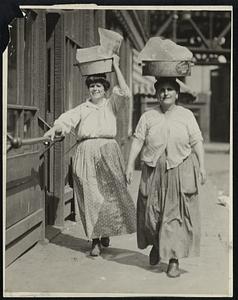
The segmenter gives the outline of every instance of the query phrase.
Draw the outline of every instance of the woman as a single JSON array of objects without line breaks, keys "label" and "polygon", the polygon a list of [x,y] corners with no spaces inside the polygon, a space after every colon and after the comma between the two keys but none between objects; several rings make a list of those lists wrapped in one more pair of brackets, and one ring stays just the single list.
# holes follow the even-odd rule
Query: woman
[{"label": "woman", "polygon": [[106,98],[106,93],[110,86],[105,74],[100,74],[88,76],[86,80],[86,84],[89,90],[90,97],[82,104],[64,113],[54,122],[54,126],[44,135],[53,138],[57,132],[64,134],[69,133],[72,128],[76,128],[78,140],[78,144],[74,160],[73,171],[74,186],[75,196],[78,202],[81,219],[87,237],[92,239],[92,248],[90,253],[91,257],[100,255],[102,247],[100,246],[108,247],[110,242],[109,237],[124,234],[136,232],[136,213],[134,204],[127,190],[123,158],[118,145],[114,138],[116,135],[116,116],[119,109],[130,98],[130,92],[119,67],[119,56],[113,56],[113,66],[118,80],[119,86],[114,87],[111,97]]},{"label": "woman", "polygon": [[126,174],[127,182],[131,182],[135,159],[141,150],[142,172],[138,196],[137,209],[137,240],[139,249],[145,249],[149,244],[153,246],[150,253],[150,265],[156,265],[160,259],[169,260],[167,274],[170,278],[180,276],[179,259],[191,255],[199,255],[199,248],[200,232],[198,198],[198,179],[200,175],[201,183],[205,183],[206,175],[204,164],[203,137],[193,114],[190,110],[176,104],[180,88],[175,78],[164,77],[157,80],[155,84],[156,94],[159,103],[157,107],[144,113],[141,117],[136,128],[131,148]]}]

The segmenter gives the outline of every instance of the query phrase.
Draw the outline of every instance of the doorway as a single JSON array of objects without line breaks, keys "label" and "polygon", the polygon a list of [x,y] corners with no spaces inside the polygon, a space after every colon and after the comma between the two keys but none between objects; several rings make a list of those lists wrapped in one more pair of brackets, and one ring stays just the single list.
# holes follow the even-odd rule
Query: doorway
[{"label": "doorway", "polygon": [[229,143],[230,139],[230,65],[228,64],[223,65],[225,66],[221,66],[216,69],[211,71],[211,96],[210,117],[210,138],[211,142]]}]

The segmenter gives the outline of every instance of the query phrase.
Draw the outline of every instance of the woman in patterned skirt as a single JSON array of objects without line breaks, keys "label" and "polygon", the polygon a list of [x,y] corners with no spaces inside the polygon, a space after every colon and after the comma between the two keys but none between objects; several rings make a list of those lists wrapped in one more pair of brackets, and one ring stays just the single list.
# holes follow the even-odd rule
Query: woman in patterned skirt
[{"label": "woman in patterned skirt", "polygon": [[113,65],[118,81],[119,86],[115,86],[110,97],[106,99],[106,92],[110,86],[105,74],[97,74],[88,76],[86,80],[86,84],[89,90],[90,97],[85,102],[74,108],[64,113],[54,122],[54,126],[44,135],[53,139],[56,133],[64,134],[69,133],[72,128],[76,128],[78,143],[74,160],[73,172],[74,186],[74,192],[78,203],[81,220],[87,237],[92,239],[92,248],[90,253],[93,257],[100,255],[103,246],[108,248],[110,240],[109,237],[136,232],[136,213],[134,204],[127,190],[124,164],[122,155],[118,145],[115,139],[116,133],[116,116],[120,108],[130,98],[130,92],[119,67],[119,57],[115,55],[113,58]]},{"label": "woman in patterned skirt", "polygon": [[193,113],[189,110],[177,104],[180,87],[175,78],[159,78],[155,84],[156,94],[160,105],[146,112],[142,115],[136,128],[129,158],[126,174],[128,183],[131,183],[134,162],[141,149],[142,171],[137,204],[137,237],[138,247],[143,249],[152,244],[150,255],[150,264],[155,266],[161,259],[169,260],[167,274],[170,278],[180,276],[179,259],[191,255],[199,255],[200,227],[198,193],[198,180],[200,176],[201,184],[205,183],[206,175],[204,164],[203,138]]}]

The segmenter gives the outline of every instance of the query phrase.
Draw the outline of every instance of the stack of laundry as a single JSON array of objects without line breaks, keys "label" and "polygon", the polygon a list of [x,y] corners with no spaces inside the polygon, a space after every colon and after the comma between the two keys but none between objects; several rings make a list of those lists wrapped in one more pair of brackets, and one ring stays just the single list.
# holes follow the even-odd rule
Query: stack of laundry
[{"label": "stack of laundry", "polygon": [[112,72],[112,58],[114,54],[118,55],[121,44],[123,37],[119,34],[113,31],[102,28],[98,28],[99,35],[100,41],[100,45],[95,46],[87,48],[78,49],[76,54],[76,58],[79,64],[80,69],[83,76],[92,75],[90,74],[107,73]]},{"label": "stack of laundry", "polygon": [[146,75],[158,77],[182,77],[191,75],[191,71],[192,59],[193,54],[185,47],[178,45],[172,41],[168,39],[163,39],[159,37],[154,37],[149,39],[145,46],[139,54],[138,58],[142,63],[142,75]]}]

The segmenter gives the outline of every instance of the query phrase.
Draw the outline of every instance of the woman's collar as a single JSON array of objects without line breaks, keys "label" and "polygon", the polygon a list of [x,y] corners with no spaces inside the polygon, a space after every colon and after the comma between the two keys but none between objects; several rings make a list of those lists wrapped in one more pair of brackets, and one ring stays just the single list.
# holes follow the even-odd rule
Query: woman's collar
[{"label": "woman's collar", "polygon": [[176,104],[175,104],[171,106],[166,110],[164,111],[161,106],[162,105],[159,105],[161,112],[165,114],[168,113],[172,112],[172,111],[176,110],[177,106]]},{"label": "woman's collar", "polygon": [[105,105],[107,99],[105,98],[104,97],[101,103],[101,104],[98,105],[98,104],[93,103],[91,98],[90,97],[86,99],[86,104],[89,106],[99,108]]}]

